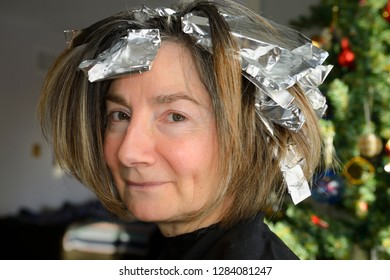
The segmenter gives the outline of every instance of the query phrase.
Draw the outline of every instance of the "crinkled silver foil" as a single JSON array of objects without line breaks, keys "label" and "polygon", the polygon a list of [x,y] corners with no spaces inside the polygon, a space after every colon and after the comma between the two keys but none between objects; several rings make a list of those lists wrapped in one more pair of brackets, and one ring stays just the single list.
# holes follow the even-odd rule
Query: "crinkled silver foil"
[{"label": "crinkled silver foil", "polygon": [[329,73],[333,67],[332,65],[322,66],[324,65],[320,65],[316,67],[308,70],[307,74],[298,80],[298,84],[305,93],[309,100],[318,118],[321,118],[325,112],[327,108],[326,99],[322,94],[318,88],[322,84]]},{"label": "crinkled silver foil", "polygon": [[141,73],[150,70],[161,43],[160,33],[158,29],[141,29],[137,30],[128,30],[128,34],[117,42],[109,49],[100,54],[96,59],[83,61],[78,67],[84,71],[87,72],[89,81],[94,82],[106,79],[110,79],[119,76],[128,74]]},{"label": "crinkled silver foil", "polygon": [[294,204],[298,204],[299,203],[310,196],[311,194],[309,185],[305,177],[302,169],[300,165],[296,165],[290,168],[284,168],[287,166],[282,164],[281,168],[287,187],[289,193],[291,197]]},{"label": "crinkled silver foil", "polygon": [[182,29],[184,33],[189,34],[195,38],[197,43],[210,52],[212,52],[212,43],[208,18],[197,16],[192,13],[187,13],[189,14],[184,15],[182,19]]},{"label": "crinkled silver foil", "polygon": [[154,17],[161,17],[174,15],[177,12],[172,9],[163,7],[154,9],[144,6],[141,7],[143,8],[136,10],[134,10],[131,12],[136,20],[140,22],[144,22]]},{"label": "crinkled silver foil", "polygon": [[[295,132],[300,130],[305,120],[305,119],[299,108],[293,103],[291,103],[284,108],[279,105],[278,103],[262,90],[258,90],[256,98],[256,107],[258,115],[263,116],[263,122],[273,135],[272,126],[269,122],[264,123],[264,119],[266,119],[284,127],[286,127]],[[288,93],[287,91],[284,92]]]},{"label": "crinkled silver foil", "polygon": [[294,204],[298,204],[299,203],[310,196],[311,194],[309,185],[304,175],[303,171],[302,166],[304,166],[304,161],[300,155],[296,151],[292,145],[288,145],[288,151],[287,156],[282,160],[280,164],[280,168],[283,174],[287,187],[289,193],[291,197]]},{"label": "crinkled silver foil", "polygon": [[[296,84],[300,86],[310,101],[318,117],[322,117],[327,107],[325,98],[321,93],[318,88],[333,66],[321,66],[327,57],[328,53],[312,44],[310,40],[301,34],[295,33],[304,44],[292,50],[260,40],[261,31],[255,30],[249,26],[245,26],[245,21],[241,21],[239,16],[232,16],[223,14],[231,29],[231,33],[239,43],[240,48],[239,52],[244,76],[258,87],[258,103],[256,107],[261,115],[277,124],[293,131],[298,131],[306,120],[300,110],[293,102],[294,97],[286,90]],[[182,18],[183,32],[196,38],[196,42],[207,50],[212,52],[212,43],[208,18],[202,17],[189,12]]]}]

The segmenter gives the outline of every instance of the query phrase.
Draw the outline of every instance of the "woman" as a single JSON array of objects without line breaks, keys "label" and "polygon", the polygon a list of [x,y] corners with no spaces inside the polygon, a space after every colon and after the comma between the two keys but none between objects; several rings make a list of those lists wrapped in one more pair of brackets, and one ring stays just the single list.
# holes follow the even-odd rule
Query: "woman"
[{"label": "woman", "polygon": [[296,255],[264,225],[262,212],[272,204],[278,202],[288,190],[296,204],[310,195],[307,179],[311,178],[320,158],[321,140],[317,119],[322,116],[326,108],[325,100],[317,88],[330,70],[330,66],[322,66],[326,53],[312,45],[308,39],[296,32],[267,21],[237,3],[230,1],[189,1],[177,4],[173,9],[162,8],[156,9],[145,8],[123,12],[98,22],[83,30],[69,32],[68,48],[60,55],[47,77],[39,105],[39,113],[44,133],[52,142],[57,160],[62,167],[95,192],[106,208],[119,217],[155,222],[165,239],[166,244],[159,257],[164,259],[297,259]]}]

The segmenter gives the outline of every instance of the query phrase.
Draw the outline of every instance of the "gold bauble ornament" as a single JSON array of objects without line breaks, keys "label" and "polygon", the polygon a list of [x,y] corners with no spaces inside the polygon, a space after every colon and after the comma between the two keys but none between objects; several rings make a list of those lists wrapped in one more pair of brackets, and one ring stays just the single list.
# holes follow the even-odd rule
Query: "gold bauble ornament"
[{"label": "gold bauble ornament", "polygon": [[358,156],[354,157],[348,161],[345,165],[343,169],[343,174],[349,182],[350,183],[354,185],[359,185],[364,183],[370,179],[375,173],[375,167],[366,159],[362,157]]},{"label": "gold bauble ornament", "polygon": [[380,154],[382,150],[383,146],[381,138],[376,135],[372,133],[368,133],[361,136],[358,141],[358,147],[361,155],[365,157],[371,158],[376,156]]}]

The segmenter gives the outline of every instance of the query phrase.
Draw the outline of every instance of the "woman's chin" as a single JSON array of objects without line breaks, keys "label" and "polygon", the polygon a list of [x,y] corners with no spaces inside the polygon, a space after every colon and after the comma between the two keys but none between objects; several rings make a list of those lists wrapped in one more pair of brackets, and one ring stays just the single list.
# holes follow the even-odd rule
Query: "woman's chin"
[{"label": "woman's chin", "polygon": [[140,208],[135,208],[131,209],[130,210],[130,211],[135,218],[140,221],[147,222],[156,222],[154,223],[162,222],[166,220],[169,220],[170,216],[165,213],[156,209],[148,210],[150,209]]}]

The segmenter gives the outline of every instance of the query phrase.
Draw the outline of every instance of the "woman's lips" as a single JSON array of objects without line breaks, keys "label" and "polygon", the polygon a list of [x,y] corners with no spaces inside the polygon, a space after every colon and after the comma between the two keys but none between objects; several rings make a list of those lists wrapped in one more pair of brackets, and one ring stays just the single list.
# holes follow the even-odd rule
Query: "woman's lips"
[{"label": "woman's lips", "polygon": [[127,181],[126,184],[128,187],[141,188],[158,187],[166,184],[170,182],[162,181]]}]

